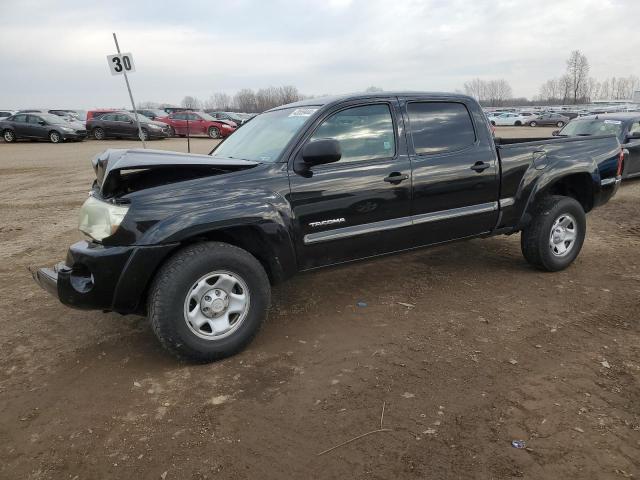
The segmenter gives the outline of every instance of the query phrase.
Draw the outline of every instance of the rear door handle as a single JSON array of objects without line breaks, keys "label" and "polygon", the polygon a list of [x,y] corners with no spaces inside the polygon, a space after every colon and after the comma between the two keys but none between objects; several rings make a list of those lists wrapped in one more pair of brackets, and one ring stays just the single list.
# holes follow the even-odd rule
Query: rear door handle
[{"label": "rear door handle", "polygon": [[478,173],[480,173],[491,166],[489,163],[478,161],[472,166],[470,168]]},{"label": "rear door handle", "polygon": [[400,172],[392,172],[388,176],[384,178],[384,181],[393,184],[398,184],[405,180],[409,179],[409,175],[405,174],[401,174]]}]

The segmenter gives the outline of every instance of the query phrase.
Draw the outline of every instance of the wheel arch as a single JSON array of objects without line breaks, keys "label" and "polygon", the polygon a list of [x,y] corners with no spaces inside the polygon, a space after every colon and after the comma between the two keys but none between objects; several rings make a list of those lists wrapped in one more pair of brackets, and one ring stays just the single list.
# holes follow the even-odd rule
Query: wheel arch
[{"label": "wheel arch", "polygon": [[527,204],[519,221],[517,229],[519,230],[528,225],[537,206],[543,198],[554,195],[564,196],[572,198],[579,202],[586,214],[594,208],[595,190],[593,177],[591,173],[586,171],[579,172],[568,172],[556,176],[546,175],[539,177],[535,185],[532,189]]}]

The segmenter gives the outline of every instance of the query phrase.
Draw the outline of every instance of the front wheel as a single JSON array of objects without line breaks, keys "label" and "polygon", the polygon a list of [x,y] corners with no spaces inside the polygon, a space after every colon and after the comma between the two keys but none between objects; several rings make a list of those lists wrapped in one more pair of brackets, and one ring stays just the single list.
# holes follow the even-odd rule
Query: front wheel
[{"label": "front wheel", "polygon": [[221,135],[220,130],[216,127],[210,127],[208,130],[208,136],[213,139],[217,139],[221,137]]},{"label": "front wheel", "polygon": [[50,142],[55,144],[63,142],[62,141],[62,137],[60,133],[56,131],[51,131],[49,134],[49,138]]},{"label": "front wheel", "polygon": [[537,122],[535,121],[531,121],[529,124],[530,127],[535,127],[537,126]]},{"label": "front wheel", "polygon": [[530,223],[521,233],[521,249],[526,260],[538,269],[549,271],[558,271],[566,268],[576,259],[584,242],[586,231],[586,216],[581,204],[573,198],[561,196],[551,196],[543,199],[537,207]]},{"label": "front wheel", "polygon": [[265,270],[257,259],[243,249],[222,242],[203,242],[186,247],[169,259],[161,268],[153,282],[148,299],[149,318],[153,329],[161,344],[176,357],[198,362],[208,362],[230,356],[240,351],[249,344],[266,318],[270,300],[270,285]]}]

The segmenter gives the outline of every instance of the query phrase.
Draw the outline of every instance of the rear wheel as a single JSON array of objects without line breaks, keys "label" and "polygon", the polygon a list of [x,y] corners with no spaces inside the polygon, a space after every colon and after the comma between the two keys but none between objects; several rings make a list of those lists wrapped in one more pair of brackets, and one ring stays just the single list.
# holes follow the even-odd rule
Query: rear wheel
[{"label": "rear wheel", "polygon": [[148,301],[149,318],[153,329],[161,344],[175,356],[198,362],[208,362],[232,355],[243,349],[253,338],[266,318],[270,299],[270,286],[267,275],[258,260],[246,251],[226,243],[214,242],[204,242],[186,247],[167,261],[159,271],[152,285]]},{"label": "rear wheel", "polygon": [[562,121],[558,121],[556,125],[560,128],[564,126],[565,123]]},{"label": "rear wheel", "polygon": [[573,198],[561,196],[551,196],[543,199],[538,206],[529,225],[521,232],[521,249],[526,260],[538,269],[549,271],[558,271],[566,268],[573,262],[580,252],[584,241],[586,230],[586,216],[581,204]]},{"label": "rear wheel", "polygon": [[106,137],[105,131],[100,127],[96,127],[93,131],[93,135],[96,140],[104,140]]},{"label": "rear wheel", "polygon": [[221,137],[220,130],[216,127],[210,127],[208,130],[208,135],[210,138],[217,139]]},{"label": "rear wheel", "polygon": [[514,125],[516,126],[520,126],[522,125],[521,121],[516,121]]},{"label": "rear wheel", "polygon": [[16,137],[15,133],[11,130],[7,130],[9,129],[5,130],[4,129],[3,135],[4,141],[8,143],[11,143],[16,141]]},{"label": "rear wheel", "polygon": [[530,127],[535,127],[537,126],[537,122],[535,121],[531,121],[529,124]]},{"label": "rear wheel", "polygon": [[51,143],[61,143],[63,139],[60,133],[56,131],[51,131],[49,134],[49,139]]}]

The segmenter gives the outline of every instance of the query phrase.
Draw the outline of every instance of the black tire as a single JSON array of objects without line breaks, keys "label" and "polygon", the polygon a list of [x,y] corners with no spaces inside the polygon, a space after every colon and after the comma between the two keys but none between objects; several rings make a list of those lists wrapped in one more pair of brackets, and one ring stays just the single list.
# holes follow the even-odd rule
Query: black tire
[{"label": "black tire", "polygon": [[5,142],[8,143],[12,143],[16,142],[17,138],[15,132],[9,129],[7,129],[3,131],[3,137]]},{"label": "black tire", "polygon": [[535,127],[537,126],[537,122],[535,121],[531,121],[530,123],[529,121],[529,126],[531,127]]},{"label": "black tire", "polygon": [[93,132],[93,137],[97,140],[104,140],[106,137],[105,131],[101,127],[97,127],[93,129],[92,134]]},{"label": "black tire", "polygon": [[[246,251],[229,244],[218,242],[203,242],[186,247],[175,254],[161,267],[152,284],[148,299],[148,314],[151,325],[161,344],[177,358],[203,363],[220,359],[236,354],[247,346],[257,333],[266,318],[270,302],[270,285],[266,272],[258,260]],[[195,283],[204,276],[215,271],[229,272],[243,280],[247,287],[249,300],[246,313],[239,326],[226,337],[218,339],[203,338],[194,332],[194,327],[187,323],[185,312],[188,298]]]},{"label": "black tire", "polygon": [[[584,242],[586,230],[586,216],[581,204],[576,200],[570,197],[560,196],[549,196],[543,198],[535,210],[531,222],[521,233],[521,249],[526,260],[532,265],[541,270],[548,271],[558,271],[567,268],[578,256]],[[552,249],[551,244],[555,221],[570,218],[574,225],[575,239],[566,253],[561,256]]]},{"label": "black tire", "polygon": [[169,136],[171,137],[175,137],[176,135],[176,133],[174,127],[170,126],[169,129],[169,133],[170,131]]},{"label": "black tire", "polygon": [[49,138],[50,142],[55,144],[63,142],[63,138],[61,134],[58,132],[54,130],[54,131],[49,132]]},{"label": "black tire", "polygon": [[558,128],[562,128],[565,125],[563,121],[558,121],[556,125]]},{"label": "black tire", "polygon": [[521,121],[516,121],[514,124],[514,126],[522,126],[522,125]]},{"label": "black tire", "polygon": [[210,127],[208,130],[208,136],[213,139],[216,139],[221,138],[220,130],[216,127]]},{"label": "black tire", "polygon": [[496,126],[496,125],[495,121],[491,121],[491,123],[490,121],[491,125]]}]

